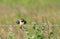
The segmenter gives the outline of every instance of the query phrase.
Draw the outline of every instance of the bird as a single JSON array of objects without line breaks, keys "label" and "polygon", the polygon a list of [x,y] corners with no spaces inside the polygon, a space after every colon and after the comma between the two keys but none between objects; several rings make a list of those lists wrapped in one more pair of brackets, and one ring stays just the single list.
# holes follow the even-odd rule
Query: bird
[{"label": "bird", "polygon": [[21,30],[23,28],[21,27],[27,23],[25,19],[21,18],[21,19],[16,21],[16,23],[20,25]]}]

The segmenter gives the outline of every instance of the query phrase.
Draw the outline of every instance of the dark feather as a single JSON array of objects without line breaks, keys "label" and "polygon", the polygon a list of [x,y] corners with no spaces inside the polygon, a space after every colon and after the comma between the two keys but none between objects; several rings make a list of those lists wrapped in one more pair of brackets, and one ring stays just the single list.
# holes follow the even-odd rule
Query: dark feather
[{"label": "dark feather", "polygon": [[26,20],[22,19],[21,18],[21,22],[24,22],[25,25],[27,23]]},{"label": "dark feather", "polygon": [[20,24],[20,21],[18,20],[15,22],[18,24]]}]

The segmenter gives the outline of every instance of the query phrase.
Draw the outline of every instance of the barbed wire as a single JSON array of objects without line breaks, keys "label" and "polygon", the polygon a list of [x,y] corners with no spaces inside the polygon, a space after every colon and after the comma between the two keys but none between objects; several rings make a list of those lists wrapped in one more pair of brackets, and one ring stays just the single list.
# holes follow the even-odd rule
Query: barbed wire
[{"label": "barbed wire", "polygon": [[[10,24],[4,25],[6,24],[0,24],[0,28],[2,25],[3,27],[8,26],[21,26],[19,25],[10,25],[12,24],[8,25]],[[34,26],[48,26],[47,24],[37,24]],[[60,26],[60,24],[49,24],[49,26],[55,26]],[[25,26],[32,26],[34,25],[25,24],[27,25],[22,25]]]}]

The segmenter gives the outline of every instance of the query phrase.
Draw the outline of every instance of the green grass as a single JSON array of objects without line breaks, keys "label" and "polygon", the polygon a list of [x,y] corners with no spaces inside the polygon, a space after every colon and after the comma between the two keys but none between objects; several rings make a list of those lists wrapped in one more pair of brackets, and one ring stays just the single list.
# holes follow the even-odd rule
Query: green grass
[{"label": "green grass", "polygon": [[[9,37],[10,39],[12,39],[12,38],[15,39],[15,36],[16,36],[17,39],[18,39],[18,36],[19,38],[22,38],[23,36],[20,36],[20,32],[19,32],[19,25],[16,24],[16,21],[17,19],[24,18],[25,20],[27,20],[27,25],[24,26],[25,29],[24,29],[26,34],[25,35],[26,37],[23,38],[23,39],[26,38],[27,39],[29,38],[29,39],[60,39],[60,17],[59,16],[60,16],[60,0],[0,0],[0,23],[1,25],[6,25],[2,27],[0,26],[0,37],[1,39],[5,39]],[[10,32],[9,25],[17,25],[17,26],[14,26],[12,27],[13,28],[13,31],[12,31],[15,35],[13,35],[10,37],[8,36],[8,33]],[[43,26],[43,25],[41,25],[42,23],[46,23],[47,25]],[[59,24],[59,26],[57,26],[53,24]],[[49,25],[54,25],[54,26],[51,27]],[[8,26],[6,26],[7,24]],[[30,25],[29,27],[28,25]],[[26,33],[27,31],[28,33]],[[45,32],[45,31],[47,31]],[[48,32],[48,31],[50,31]],[[4,34],[2,35],[2,34]],[[47,34],[49,34],[47,35]],[[38,26],[37,25],[38,25]],[[47,33],[46,32],[47,32]],[[18,35],[19,35],[19,36]]]}]

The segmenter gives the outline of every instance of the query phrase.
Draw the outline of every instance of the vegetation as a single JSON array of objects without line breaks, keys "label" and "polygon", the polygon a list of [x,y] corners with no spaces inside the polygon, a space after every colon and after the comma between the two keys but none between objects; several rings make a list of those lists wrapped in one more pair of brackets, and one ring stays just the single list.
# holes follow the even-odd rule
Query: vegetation
[{"label": "vegetation", "polygon": [[[0,39],[60,39],[60,0],[0,0]],[[24,32],[23,29],[21,32],[19,27],[20,26],[16,24],[16,20],[21,18],[24,18],[27,22],[27,24],[23,26],[24,28]],[[10,28],[10,27],[11,25],[13,27]],[[10,30],[11,29],[12,29],[12,31]]]}]

